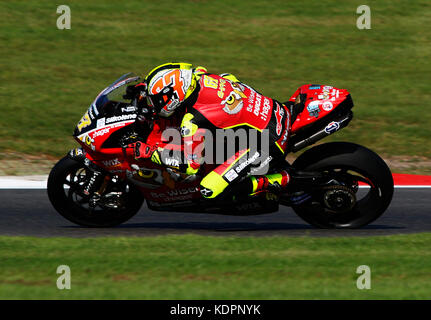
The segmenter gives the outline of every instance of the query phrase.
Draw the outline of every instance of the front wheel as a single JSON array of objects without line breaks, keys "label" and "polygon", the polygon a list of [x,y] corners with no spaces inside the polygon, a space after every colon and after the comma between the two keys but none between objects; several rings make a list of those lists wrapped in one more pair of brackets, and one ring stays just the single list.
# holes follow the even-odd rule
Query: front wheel
[{"label": "front wheel", "polygon": [[51,171],[48,180],[47,188],[49,200],[60,215],[72,222],[79,225],[89,227],[112,227],[120,224],[128,220],[138,212],[142,205],[144,200],[143,196],[135,186],[122,181],[116,181],[110,180],[97,205],[92,205],[89,197],[84,195],[82,191],[90,176],[88,169],[83,163],[72,159],[66,156],[57,163]]},{"label": "front wheel", "polygon": [[292,165],[295,169],[307,172],[316,172],[329,177],[333,181],[326,186],[309,191],[311,196],[310,200],[301,204],[292,206],[294,210],[303,220],[319,228],[357,228],[367,225],[383,214],[388,207],[392,199],[394,189],[391,171],[383,160],[374,152],[362,146],[352,143],[334,142],[324,144],[311,148],[298,157]]}]

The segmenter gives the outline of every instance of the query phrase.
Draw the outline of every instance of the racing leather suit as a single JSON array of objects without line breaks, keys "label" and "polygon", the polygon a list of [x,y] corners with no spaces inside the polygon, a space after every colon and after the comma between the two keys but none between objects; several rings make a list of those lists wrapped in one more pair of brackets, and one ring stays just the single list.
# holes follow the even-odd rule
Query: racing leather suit
[{"label": "racing leather suit", "polygon": [[[252,175],[276,159],[284,158],[291,122],[290,110],[280,102],[262,95],[252,88],[240,82],[233,75],[227,74],[218,75],[200,72],[195,74],[197,84],[185,108],[185,112],[181,124],[181,134],[184,144],[184,160],[180,170],[190,175],[197,174],[203,162],[202,148],[204,144],[205,152],[209,146],[206,140],[205,132],[210,132],[212,137],[217,137],[217,129],[226,132],[230,128],[235,136],[240,131],[246,132],[248,145],[236,146],[233,153],[226,155],[227,159],[217,163],[216,167],[201,180],[200,186],[202,195],[206,198],[216,198],[231,186],[237,186],[235,193],[251,194],[264,190],[271,186],[286,186],[289,181],[289,174],[285,171],[280,173],[261,175]],[[150,147],[152,161],[159,164],[164,164],[161,148]],[[250,134],[253,130],[259,136],[260,142],[251,147],[250,143]],[[214,145],[226,142],[216,140]],[[265,142],[268,148],[263,148]]]}]

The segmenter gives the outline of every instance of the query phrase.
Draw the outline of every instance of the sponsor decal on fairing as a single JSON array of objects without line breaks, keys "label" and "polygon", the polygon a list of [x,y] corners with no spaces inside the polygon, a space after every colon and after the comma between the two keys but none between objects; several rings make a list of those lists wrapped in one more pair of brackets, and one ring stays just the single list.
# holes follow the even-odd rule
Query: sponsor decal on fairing
[{"label": "sponsor decal on fairing", "polygon": [[118,116],[114,116],[106,119],[105,123],[108,124],[117,122],[122,121],[134,119],[138,116],[135,114],[123,114],[125,115]]},{"label": "sponsor decal on fairing", "polygon": [[319,101],[311,101],[307,107],[307,111],[308,111],[310,117],[313,117],[318,118],[320,112],[319,105]]},{"label": "sponsor decal on fairing", "polygon": [[325,132],[329,134],[336,132],[338,129],[339,131],[340,126],[338,122],[334,122],[334,121],[330,123],[325,127]]}]

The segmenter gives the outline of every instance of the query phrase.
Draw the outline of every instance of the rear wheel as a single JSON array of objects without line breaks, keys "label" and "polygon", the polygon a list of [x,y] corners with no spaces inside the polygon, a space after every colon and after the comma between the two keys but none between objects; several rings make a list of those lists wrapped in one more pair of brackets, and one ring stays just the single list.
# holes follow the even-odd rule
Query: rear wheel
[{"label": "rear wheel", "polygon": [[301,204],[292,206],[295,212],[303,219],[314,226],[322,228],[359,228],[372,222],[384,213],[391,201],[394,189],[391,171],[383,160],[374,152],[364,147],[351,143],[335,142],[320,145],[310,149],[303,153],[292,165],[295,169],[308,172],[317,172],[332,178],[331,183],[324,187],[306,190],[311,195],[311,199]]},{"label": "rear wheel", "polygon": [[121,181],[110,180],[107,185],[106,190],[101,196],[99,201],[95,204],[91,203],[91,197],[84,195],[82,191],[90,176],[89,170],[84,164],[72,159],[68,157],[63,157],[54,167],[51,171],[48,180],[47,190],[50,201],[58,213],[68,220],[81,226],[94,227],[110,227],[118,225],[128,220],[138,212],[142,205],[144,200],[143,196],[140,192],[134,185]]}]

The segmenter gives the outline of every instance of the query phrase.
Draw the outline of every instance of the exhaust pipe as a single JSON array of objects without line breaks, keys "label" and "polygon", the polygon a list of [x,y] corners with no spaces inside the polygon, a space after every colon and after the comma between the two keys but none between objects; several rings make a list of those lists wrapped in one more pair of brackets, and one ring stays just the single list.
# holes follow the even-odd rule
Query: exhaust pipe
[{"label": "exhaust pipe", "polygon": [[[347,126],[353,117],[353,113],[351,110],[348,114],[328,122],[324,125],[319,127],[318,131],[313,134],[312,135],[302,139],[297,135],[293,137],[290,146],[290,152],[296,152],[322,139]],[[304,133],[300,135],[304,137]],[[298,139],[300,141],[294,141]]]}]

